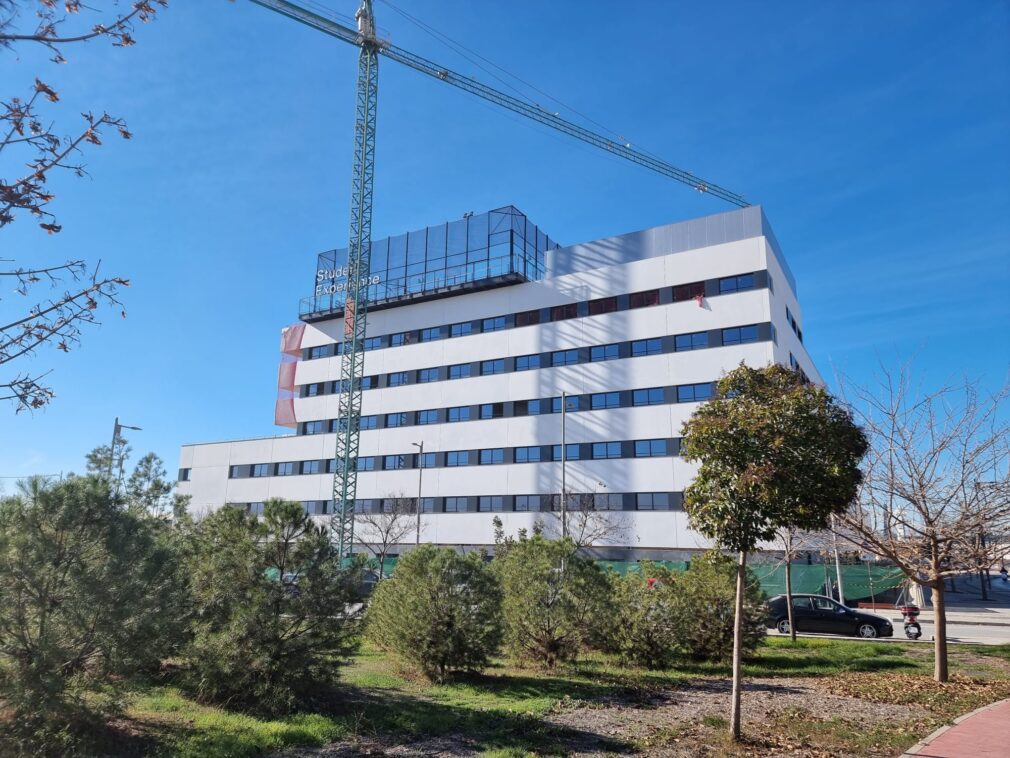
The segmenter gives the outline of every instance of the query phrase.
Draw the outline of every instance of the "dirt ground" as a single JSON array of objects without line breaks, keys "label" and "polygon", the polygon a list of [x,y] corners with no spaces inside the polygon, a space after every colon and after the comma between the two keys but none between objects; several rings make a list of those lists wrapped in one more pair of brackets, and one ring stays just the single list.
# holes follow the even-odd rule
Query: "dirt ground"
[{"label": "dirt ground", "polygon": [[[681,689],[663,691],[643,701],[587,703],[565,701],[543,720],[546,729],[556,731],[560,750],[574,757],[629,754],[678,758],[718,756],[863,757],[894,756],[898,752],[892,747],[875,746],[871,738],[857,748],[839,746],[838,729],[848,736],[895,730],[907,731],[928,715],[922,707],[871,702],[828,692],[823,679],[809,678],[746,679],[743,697],[743,729],[751,741],[732,746],[725,738],[730,698],[730,682],[724,679],[698,680]],[[338,756],[385,755],[413,758],[421,756],[477,756],[483,749],[461,733],[397,744],[375,738],[363,737],[320,748],[285,752],[284,758],[334,758]],[[810,739],[811,724],[815,733],[819,724],[830,725],[822,739]],[[788,722],[805,721],[800,730],[791,730]]]}]

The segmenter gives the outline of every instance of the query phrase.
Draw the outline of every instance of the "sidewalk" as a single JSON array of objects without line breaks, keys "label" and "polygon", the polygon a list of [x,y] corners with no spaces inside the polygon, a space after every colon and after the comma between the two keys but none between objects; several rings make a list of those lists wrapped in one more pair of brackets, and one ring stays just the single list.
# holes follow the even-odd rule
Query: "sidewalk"
[{"label": "sidewalk", "polygon": [[920,758],[1007,758],[1010,754],[1008,742],[1008,725],[1010,721],[1010,700],[1004,700],[961,717],[951,726],[941,728],[902,755]]},{"label": "sidewalk", "polygon": [[[1010,626],[1010,583],[1003,583],[999,575],[994,572],[992,576],[991,589],[988,600],[981,600],[981,591],[977,576],[961,576],[956,579],[957,592],[944,592],[947,623],[954,623],[976,625]],[[874,612],[889,617],[900,630],[902,617],[898,611],[891,609],[885,611],[881,609]],[[932,624],[934,620],[934,614],[930,605],[921,609],[920,622]]]}]

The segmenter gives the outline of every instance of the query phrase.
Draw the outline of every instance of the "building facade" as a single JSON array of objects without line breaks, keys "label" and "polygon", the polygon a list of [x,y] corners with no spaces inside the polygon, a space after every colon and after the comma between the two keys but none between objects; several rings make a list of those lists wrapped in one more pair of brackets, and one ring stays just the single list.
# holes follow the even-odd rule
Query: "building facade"
[{"label": "building facade", "polygon": [[[714,380],[738,365],[788,364],[821,381],[804,347],[796,284],[760,207],[748,208],[561,248],[512,206],[373,243],[356,509],[363,514],[421,500],[420,541],[469,549],[492,544],[495,516],[510,535],[539,525],[551,534],[559,532],[562,488],[570,533],[583,539],[601,559],[683,559],[709,542],[688,528],[682,494],[696,469],[678,457],[682,424],[711,393]],[[301,302],[299,324],[284,331],[276,420],[296,433],[277,437],[188,445],[181,448],[179,493],[191,495],[191,508],[199,514],[228,504],[258,513],[266,499],[278,497],[300,501],[322,520],[331,512],[343,316],[344,250],[319,255],[313,294]],[[416,542],[412,529],[404,547]]]}]

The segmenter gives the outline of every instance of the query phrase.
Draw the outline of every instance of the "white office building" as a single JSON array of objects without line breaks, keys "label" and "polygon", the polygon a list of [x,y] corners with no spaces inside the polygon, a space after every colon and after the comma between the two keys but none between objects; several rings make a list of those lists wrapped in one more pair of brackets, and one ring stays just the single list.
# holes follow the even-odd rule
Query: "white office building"
[{"label": "white office building", "polygon": [[[684,559],[709,543],[688,527],[682,494],[696,469],[678,456],[681,425],[710,394],[714,380],[741,363],[791,365],[821,381],[804,346],[796,285],[762,210],[757,206],[575,245],[558,246],[513,206],[373,242],[356,505],[358,512],[380,511],[396,498],[421,499],[421,541],[470,549],[491,544],[496,515],[510,534],[539,523],[557,533],[563,480],[575,531],[593,521],[592,549],[600,559]],[[323,520],[332,509],[336,419],[338,412],[345,250],[320,254],[310,297],[301,302],[300,323],[284,330],[275,420],[295,432],[276,437],[183,445],[178,492],[192,496],[191,510],[202,513],[227,505],[258,512],[269,497],[296,500]],[[411,530],[404,549],[416,541]]]}]

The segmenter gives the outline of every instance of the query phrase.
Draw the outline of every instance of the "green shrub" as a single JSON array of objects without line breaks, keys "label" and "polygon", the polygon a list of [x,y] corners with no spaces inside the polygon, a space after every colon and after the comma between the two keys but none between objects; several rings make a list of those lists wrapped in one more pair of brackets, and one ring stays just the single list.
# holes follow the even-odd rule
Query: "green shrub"
[{"label": "green shrub", "polygon": [[463,556],[450,549],[425,545],[408,552],[399,559],[391,577],[379,583],[371,598],[366,616],[367,634],[377,645],[419,668],[429,678],[442,681],[454,671],[463,670],[473,671],[484,668],[501,643],[501,591],[497,580],[482,556],[474,553]]},{"label": "green shrub", "polygon": [[356,620],[353,610],[360,573],[354,568],[344,568],[326,529],[316,526],[299,503],[270,499],[260,520],[232,507],[224,507],[194,526],[191,562],[191,578],[195,608],[192,626],[193,638],[185,653],[190,665],[189,684],[199,698],[220,703],[228,703],[269,715],[286,713],[317,695],[325,695],[337,678],[339,668],[354,648]]},{"label": "green shrub", "polygon": [[122,678],[152,666],[178,642],[176,619],[181,615],[179,587],[183,585],[175,553],[160,534],[167,528],[164,523],[127,510],[109,491],[108,481],[95,477],[75,477],[51,486],[39,477],[20,484],[21,494],[0,501],[0,673],[0,695],[21,746],[40,745],[70,753],[79,737],[117,708],[118,686]]},{"label": "green shrub", "polygon": [[676,574],[657,564],[643,563],[640,568],[612,581],[615,595],[616,612],[612,635],[612,649],[627,662],[653,669],[669,667],[680,653],[678,621],[676,611],[679,588]]},{"label": "green shrub", "polygon": [[[689,570],[677,576],[675,586],[673,612],[681,646],[686,653],[695,659],[726,661],[732,658],[736,580],[736,565],[732,560],[716,551],[712,551],[691,561]],[[745,591],[742,626],[742,654],[746,656],[753,653],[766,637],[764,595],[755,577],[748,571],[748,579]]]},{"label": "green shrub", "polygon": [[571,540],[550,541],[538,534],[531,538],[520,538],[510,544],[493,562],[504,592],[503,610],[506,643],[513,656],[549,667],[575,658],[583,645],[593,637],[594,620],[609,615],[611,604],[610,584],[604,573],[589,559],[579,556]]}]

